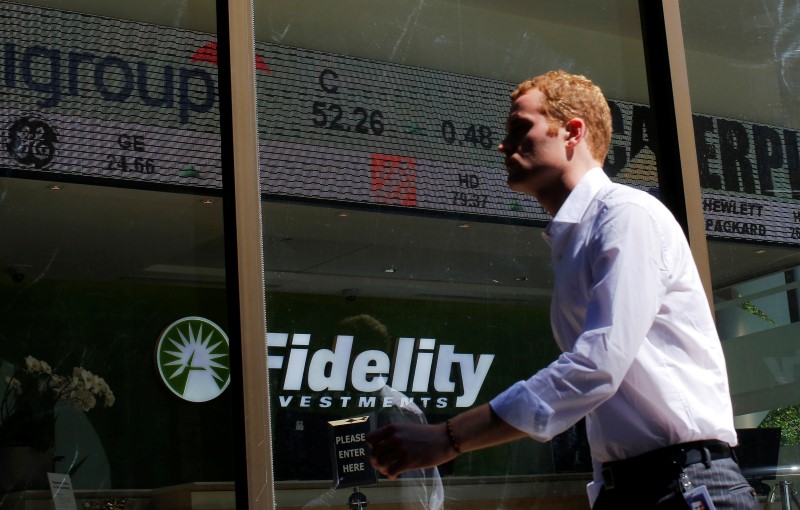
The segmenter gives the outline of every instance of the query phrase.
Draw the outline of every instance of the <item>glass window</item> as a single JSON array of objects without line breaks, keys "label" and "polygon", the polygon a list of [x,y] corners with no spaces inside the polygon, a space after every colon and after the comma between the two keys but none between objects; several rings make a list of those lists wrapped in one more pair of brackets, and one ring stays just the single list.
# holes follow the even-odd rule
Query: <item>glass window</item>
[{"label": "glass window", "polygon": [[459,457],[452,463],[396,481],[364,481],[357,450],[351,463],[331,453],[332,421],[367,416],[373,427],[396,420],[438,422],[487,400],[521,378],[526,378],[558,356],[549,325],[551,277],[549,251],[540,234],[550,218],[532,198],[508,191],[498,144],[503,137],[510,93],[519,81],[558,67],[587,75],[602,87],[611,102],[616,132],[605,170],[615,179],[657,193],[656,165],[648,138],[649,109],[637,2],[628,0],[596,3],[571,1],[457,1],[405,2],[283,0],[256,2],[256,52],[267,296],[267,321],[277,496],[279,506],[345,506],[356,484],[369,501],[437,508],[437,497],[466,502],[509,501],[528,506],[548,502],[585,507],[590,466],[585,436],[579,424],[548,444],[525,441]]},{"label": "glass window", "polygon": [[736,423],[740,430],[741,460],[754,485],[765,495],[775,480],[786,481],[800,461],[797,379],[797,329],[800,316],[797,300],[800,228],[798,137],[800,121],[798,114],[798,15],[796,2],[752,2],[738,1],[680,2],[693,113],[717,322],[727,359]]},{"label": "glass window", "polygon": [[35,490],[48,488],[46,473],[69,474],[81,508],[109,508],[150,499],[186,507],[214,498],[222,483],[224,501],[233,502],[234,461],[230,358],[228,352],[220,147],[216,60],[215,9],[212,1],[76,2],[66,0],[0,4],[2,42],[0,92],[0,229],[4,236],[0,252],[0,491],[37,499]]}]

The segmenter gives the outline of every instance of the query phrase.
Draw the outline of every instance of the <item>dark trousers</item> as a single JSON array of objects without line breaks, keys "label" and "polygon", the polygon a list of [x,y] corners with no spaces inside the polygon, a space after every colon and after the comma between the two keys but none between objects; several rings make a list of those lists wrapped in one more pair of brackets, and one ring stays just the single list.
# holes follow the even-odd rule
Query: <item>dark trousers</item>
[{"label": "dark trousers", "polygon": [[691,508],[684,498],[684,490],[705,485],[717,510],[758,510],[757,496],[744,477],[726,445],[715,442],[703,442],[677,446],[659,450],[632,459],[604,464],[604,484],[594,505],[593,510],[625,509],[629,508],[666,510]]}]

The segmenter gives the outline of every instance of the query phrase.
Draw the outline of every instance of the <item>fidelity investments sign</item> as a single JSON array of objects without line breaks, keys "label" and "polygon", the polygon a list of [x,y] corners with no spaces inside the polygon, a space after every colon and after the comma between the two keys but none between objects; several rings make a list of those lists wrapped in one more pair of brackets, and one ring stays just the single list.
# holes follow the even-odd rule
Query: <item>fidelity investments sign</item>
[{"label": "fidelity investments sign", "polygon": [[354,351],[354,336],[338,335],[332,349],[312,349],[310,334],[267,333],[267,345],[269,349],[268,368],[280,373],[282,378],[278,399],[280,407],[357,408],[405,406],[412,402],[422,408],[470,407],[475,402],[494,359],[494,354],[481,354],[457,353],[453,344],[439,344],[432,338],[398,338],[393,360],[382,350]]}]

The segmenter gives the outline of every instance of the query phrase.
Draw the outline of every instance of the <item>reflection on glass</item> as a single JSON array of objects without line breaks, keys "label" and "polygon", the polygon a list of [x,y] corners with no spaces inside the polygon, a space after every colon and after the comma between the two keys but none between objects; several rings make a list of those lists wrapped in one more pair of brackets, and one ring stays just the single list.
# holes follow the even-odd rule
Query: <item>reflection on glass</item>
[{"label": "reflection on glass", "polygon": [[800,162],[798,102],[797,45],[798,2],[794,1],[768,2],[681,2],[681,9],[703,198],[704,217],[709,246],[717,324],[725,349],[742,452],[740,459],[755,488],[764,495],[774,490],[780,498],[787,481],[792,482],[800,461],[796,382],[796,328],[800,314],[797,297],[797,269],[800,264],[798,225],[800,221],[798,167]]},{"label": "reflection on glass", "polygon": [[[234,473],[229,362],[223,339],[228,322],[224,284],[225,268],[221,206],[221,172],[213,2],[104,2],[50,2],[0,3],[1,66],[0,125],[0,228],[4,236],[0,252],[0,408],[0,503],[48,497],[47,473],[68,474],[80,509],[153,503],[160,498],[179,498],[194,491],[183,484],[226,482],[217,488],[232,500]],[[198,399],[198,380],[215,398]],[[162,333],[168,346],[156,351]],[[185,317],[202,325],[177,323]]]},{"label": "reflection on glass", "polygon": [[[360,349],[369,348],[358,355],[352,363],[353,385],[357,392],[350,393],[350,398],[355,398],[372,408],[366,415],[370,420],[371,427],[381,427],[394,423],[410,423],[423,424],[427,423],[426,415],[413,398],[391,386],[385,376],[377,375],[371,378],[358,376],[376,372],[386,373],[391,362],[387,353],[393,351],[392,338],[386,326],[373,316],[365,313],[344,318],[338,325],[342,334],[336,338],[330,377],[336,377],[335,359],[343,344],[349,353],[354,339],[358,338]],[[402,475],[399,496],[404,504],[416,508],[439,510],[444,506],[444,491],[438,468],[412,470]],[[339,485],[335,484],[333,488],[308,502],[304,507],[335,506]],[[392,371],[391,383],[405,387],[410,373],[410,365],[401,368],[396,365]],[[315,370],[313,359],[309,371],[309,387],[326,386],[310,379],[325,379],[325,369]],[[397,345],[402,350],[413,348],[405,337]],[[355,487],[353,492],[370,504],[366,496]],[[356,451],[356,460],[364,460],[364,449]],[[395,363],[401,364],[401,356],[395,359]],[[339,400],[349,397],[342,395]],[[348,500],[354,499],[352,493]]]},{"label": "reflection on glass", "polygon": [[[548,248],[540,235],[550,216],[531,198],[508,190],[502,159],[496,148],[504,136],[510,92],[519,81],[556,67],[587,74],[611,97],[615,133],[606,167],[617,180],[657,193],[656,162],[647,137],[649,118],[637,2],[492,2],[452,1],[379,3],[355,0],[334,2],[307,0],[300,2],[257,2],[255,30],[267,299],[267,320],[276,479],[279,505],[301,500],[308,506],[346,506],[350,491],[329,489],[333,477],[327,442],[329,421],[388,413],[438,424],[465,409],[481,403],[558,356],[548,322],[552,282]],[[585,484],[591,470],[583,423],[548,444],[527,441],[465,456],[438,468],[448,500],[498,502],[528,498],[586,505]],[[359,489],[369,498],[436,509],[428,474]],[[349,332],[347,323],[356,317],[384,327]],[[409,489],[427,486],[427,496],[409,496]],[[541,496],[544,482],[553,498]]]}]

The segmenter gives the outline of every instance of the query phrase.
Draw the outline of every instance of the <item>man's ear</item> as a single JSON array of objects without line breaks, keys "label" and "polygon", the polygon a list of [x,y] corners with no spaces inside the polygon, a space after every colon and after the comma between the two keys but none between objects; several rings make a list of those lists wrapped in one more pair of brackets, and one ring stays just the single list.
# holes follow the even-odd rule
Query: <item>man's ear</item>
[{"label": "man's ear", "polygon": [[566,142],[568,147],[572,148],[579,144],[586,136],[586,124],[584,120],[580,118],[572,118],[565,123],[565,129],[567,133]]}]

